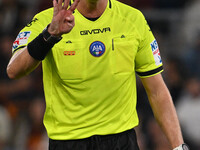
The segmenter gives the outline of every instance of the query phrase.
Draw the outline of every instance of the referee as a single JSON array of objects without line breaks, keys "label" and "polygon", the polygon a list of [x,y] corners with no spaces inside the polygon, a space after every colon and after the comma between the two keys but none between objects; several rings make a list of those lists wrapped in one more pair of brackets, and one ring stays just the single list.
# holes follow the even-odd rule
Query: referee
[{"label": "referee", "polygon": [[169,92],[160,74],[163,70],[159,49],[156,41],[142,13],[138,10],[114,0],[75,0],[74,2],[69,0],[53,0],[53,8],[48,9],[38,13],[28,25],[22,29],[13,44],[13,55],[8,65],[7,70],[8,76],[12,79],[23,77],[31,72],[42,62],[44,88],[46,104],[46,111],[44,117],[44,122],[49,138],[49,150],[139,150],[134,129],[139,123],[136,108],[136,72],[140,78],[145,88],[155,117],[168,139],[173,150],[187,150],[188,148],[184,143],[175,109]]}]

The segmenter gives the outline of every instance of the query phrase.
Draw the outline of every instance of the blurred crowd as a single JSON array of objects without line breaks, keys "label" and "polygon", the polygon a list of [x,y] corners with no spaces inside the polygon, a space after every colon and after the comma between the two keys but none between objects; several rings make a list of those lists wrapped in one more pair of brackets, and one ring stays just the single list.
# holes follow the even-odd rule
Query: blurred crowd
[{"label": "blurred crowd", "polygon": [[[162,74],[171,93],[180,121],[185,141],[190,146],[192,150],[200,150],[200,66],[200,10],[200,0],[120,0],[120,1],[137,8],[143,12],[160,46],[161,55],[163,60],[165,70]],[[48,0],[0,0],[0,86],[0,150],[48,150],[48,138],[42,121],[45,108],[45,104],[42,81],[42,71],[40,66],[28,76],[18,80],[10,80],[6,73],[6,67],[11,56],[12,44],[18,33],[33,17],[37,13],[47,8],[52,7],[52,1]],[[138,137],[138,142],[141,150],[170,150],[169,144],[153,117],[153,114],[150,108],[144,88],[138,77],[138,103],[137,107],[140,120],[140,125],[136,129]]]}]

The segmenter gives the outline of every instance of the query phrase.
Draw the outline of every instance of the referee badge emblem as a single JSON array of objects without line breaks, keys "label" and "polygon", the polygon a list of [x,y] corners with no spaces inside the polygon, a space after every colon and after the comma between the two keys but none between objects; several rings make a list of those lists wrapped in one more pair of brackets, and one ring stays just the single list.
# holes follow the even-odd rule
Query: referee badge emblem
[{"label": "referee badge emblem", "polygon": [[105,46],[102,42],[98,41],[96,41],[92,43],[89,48],[91,55],[95,56],[93,57],[98,57],[102,56],[105,52]]}]

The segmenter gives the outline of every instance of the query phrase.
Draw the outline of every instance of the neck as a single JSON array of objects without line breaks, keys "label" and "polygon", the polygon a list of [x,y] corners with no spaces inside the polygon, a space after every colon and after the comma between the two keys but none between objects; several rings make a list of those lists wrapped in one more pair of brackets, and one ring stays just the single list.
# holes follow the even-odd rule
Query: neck
[{"label": "neck", "polygon": [[101,16],[105,10],[106,9],[108,0],[81,0],[79,3],[77,8],[80,13],[84,16],[90,18],[96,18]]}]

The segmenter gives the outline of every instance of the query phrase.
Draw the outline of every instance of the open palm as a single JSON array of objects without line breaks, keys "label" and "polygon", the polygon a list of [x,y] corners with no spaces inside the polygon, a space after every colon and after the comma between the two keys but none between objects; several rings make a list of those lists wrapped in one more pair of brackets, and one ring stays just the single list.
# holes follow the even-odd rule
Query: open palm
[{"label": "open palm", "polygon": [[58,0],[58,3],[57,0],[53,0],[53,5],[54,9],[53,18],[51,23],[48,29],[49,33],[56,36],[61,36],[62,34],[69,33],[71,31],[75,24],[73,13],[73,12],[76,8],[77,7],[80,0],[75,0],[73,4],[69,7],[69,1],[71,0],[65,0],[63,5],[63,0]]}]

